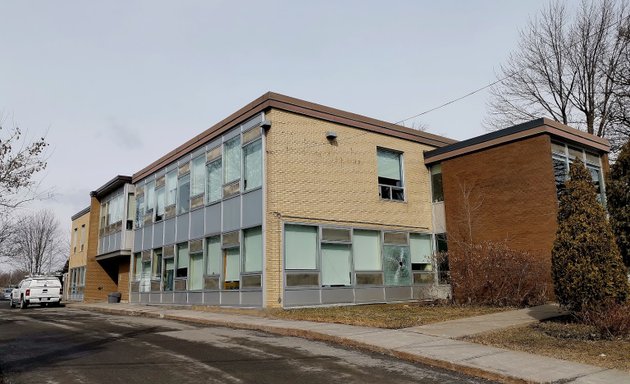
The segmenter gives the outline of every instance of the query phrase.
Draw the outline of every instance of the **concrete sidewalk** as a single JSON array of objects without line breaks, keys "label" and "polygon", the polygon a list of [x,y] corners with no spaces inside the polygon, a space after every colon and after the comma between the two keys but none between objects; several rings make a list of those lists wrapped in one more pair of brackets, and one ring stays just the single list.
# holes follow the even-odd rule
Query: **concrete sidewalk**
[{"label": "concrete sidewalk", "polygon": [[457,371],[484,378],[512,383],[630,383],[629,373],[525,353],[476,344],[453,339],[461,336],[530,323],[559,314],[558,307],[547,306],[480,316],[413,328],[393,330],[336,324],[274,319],[252,316],[159,307],[135,304],[99,304],[69,304],[70,307],[111,314],[152,317],[183,321],[192,323],[262,331],[282,335],[302,337],[313,340],[327,341],[385,354],[412,361]]}]

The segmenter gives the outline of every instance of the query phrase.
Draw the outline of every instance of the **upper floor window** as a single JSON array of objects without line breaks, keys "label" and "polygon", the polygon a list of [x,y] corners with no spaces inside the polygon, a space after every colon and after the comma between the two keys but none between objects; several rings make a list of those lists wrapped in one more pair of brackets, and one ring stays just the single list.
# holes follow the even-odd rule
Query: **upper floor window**
[{"label": "upper floor window", "polygon": [[382,199],[404,201],[404,186],[403,182],[401,161],[402,155],[401,153],[389,150],[379,148],[377,149],[378,171],[378,176],[379,194]]},{"label": "upper floor window", "polygon": [[241,171],[241,158],[240,137],[236,137],[225,142],[224,147],[224,182],[226,184],[239,179]]},{"label": "upper floor window", "polygon": [[262,184],[262,140],[258,140],[243,147],[244,167],[244,173],[243,190],[246,191],[260,187]]},{"label": "upper floor window", "polygon": [[444,201],[442,178],[441,164],[437,164],[432,166],[431,167],[431,177],[432,199],[433,202],[440,202]]},{"label": "upper floor window", "polygon": [[206,155],[201,155],[192,160],[191,165],[191,197],[197,196],[203,194],[205,189],[205,171]]},{"label": "upper floor window", "polygon": [[190,174],[186,174],[178,179],[178,187],[177,192],[178,196],[177,209],[177,213],[179,214],[188,212],[190,209]]},{"label": "upper floor window", "polygon": [[601,161],[599,155],[588,152],[578,148],[568,146],[562,143],[551,143],[552,153],[552,161],[555,181],[558,195],[562,193],[564,189],[565,183],[569,176],[569,169],[570,165],[576,158],[582,161],[591,175],[596,191],[596,195],[598,202],[604,204],[605,200],[605,193],[601,168]]},{"label": "upper floor window", "polygon": [[165,180],[166,188],[166,200],[165,205],[168,206],[174,205],[176,203],[177,189],[177,169],[171,171],[166,174],[166,182]]}]

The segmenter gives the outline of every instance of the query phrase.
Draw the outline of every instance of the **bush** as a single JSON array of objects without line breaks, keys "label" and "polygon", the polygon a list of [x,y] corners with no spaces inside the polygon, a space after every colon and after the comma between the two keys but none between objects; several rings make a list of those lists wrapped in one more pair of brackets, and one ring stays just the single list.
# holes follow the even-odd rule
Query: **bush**
[{"label": "bush", "polygon": [[630,303],[619,303],[613,300],[608,300],[597,306],[593,306],[584,309],[577,314],[578,319],[584,324],[595,327],[598,331],[601,337],[610,339],[615,338],[626,338],[630,336]]},{"label": "bush", "polygon": [[552,271],[555,295],[561,305],[577,312],[586,309],[599,307],[601,303],[612,301],[623,303],[628,296],[628,283],[625,269],[602,205],[597,202],[595,189],[592,183],[591,176],[582,162],[577,158],[570,167],[570,178],[566,183],[566,188],[560,196],[558,215],[558,227],[552,253]]},{"label": "bush", "polygon": [[542,262],[542,258],[528,252],[511,249],[504,243],[483,242],[478,244],[468,243],[458,244],[449,254],[451,284],[454,300],[459,303],[501,306],[530,306],[543,304],[547,301],[551,288],[551,278],[549,274],[549,262]]},{"label": "bush", "polygon": [[625,265],[630,267],[630,140],[622,148],[617,159],[610,169],[609,176],[606,185],[606,194],[611,227],[616,238],[616,242],[623,259]]}]

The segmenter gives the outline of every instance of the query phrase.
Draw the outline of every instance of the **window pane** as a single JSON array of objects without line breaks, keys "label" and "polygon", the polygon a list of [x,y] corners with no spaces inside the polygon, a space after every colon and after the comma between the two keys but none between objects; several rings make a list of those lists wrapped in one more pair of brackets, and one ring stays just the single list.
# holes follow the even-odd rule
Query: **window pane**
[{"label": "window pane", "polygon": [[380,239],[380,233],[376,231],[355,230],[353,234],[353,254],[355,270],[362,271],[379,271],[382,269]]},{"label": "window pane", "polygon": [[188,275],[189,257],[188,246],[189,245],[185,244],[178,245],[177,264],[177,272],[176,277],[187,277]]},{"label": "window pane", "polygon": [[161,275],[162,261],[162,251],[163,250],[159,249],[153,251],[152,270],[152,278],[155,279],[160,279]]},{"label": "window pane", "polygon": [[145,187],[145,191],[146,207],[147,211],[150,210],[155,209],[155,183],[156,182],[152,181],[151,182],[146,184]]},{"label": "window pane", "polygon": [[134,280],[140,280],[142,267],[142,262],[141,255],[140,253],[136,253],[135,255],[134,253]]},{"label": "window pane", "polygon": [[431,236],[427,234],[410,234],[410,244],[411,260],[412,264],[417,263],[430,264],[432,257]]},{"label": "window pane", "polygon": [[177,170],[173,170],[166,174],[166,206],[171,205],[176,203],[177,185]]},{"label": "window pane", "polygon": [[224,159],[225,163],[224,178],[224,183],[228,183],[232,181],[236,180],[240,178],[241,167],[240,160],[241,154],[240,141],[240,137],[236,137],[224,143]]},{"label": "window pane", "polygon": [[322,228],[322,241],[351,242],[350,229],[327,228]]},{"label": "window pane", "polygon": [[385,245],[383,248],[384,254],[384,266],[385,284],[394,286],[407,285],[411,285],[411,275],[410,270],[411,268],[409,255],[410,251],[408,246]]},{"label": "window pane", "polygon": [[321,270],[322,282],[322,286],[349,286],[351,283],[350,252],[350,246],[342,244],[322,244],[322,265]]},{"label": "window pane", "polygon": [[384,235],[384,243],[386,244],[390,244],[407,245],[407,234],[404,232],[385,232]]},{"label": "window pane", "polygon": [[206,273],[209,275],[219,275],[221,271],[221,250],[220,237],[216,236],[211,238],[207,239],[207,245],[206,249],[207,255],[207,269]]},{"label": "window pane", "polygon": [[212,162],[207,165],[207,171],[208,175],[207,179],[208,185],[208,191],[207,202],[212,202],[221,199],[222,189],[221,167],[222,163],[221,159]]},{"label": "window pane", "polygon": [[156,191],[156,213],[155,215],[156,221],[161,220],[162,220],[164,215],[165,209],[165,188],[161,188]]},{"label": "window pane", "polygon": [[262,245],[262,232],[261,227],[256,227],[248,230],[244,230],[244,272],[258,272],[262,271],[263,258]]},{"label": "window pane", "polygon": [[567,167],[566,158],[553,157],[552,159],[554,175],[557,192],[560,193],[564,190],[564,186],[565,182],[568,177],[568,171]]},{"label": "window pane", "polygon": [[205,184],[205,174],[204,170],[205,160],[205,155],[200,156],[192,160],[191,181],[191,196],[196,196],[204,192]]},{"label": "window pane", "polygon": [[240,262],[239,258],[240,252],[238,247],[236,248],[225,249],[225,264],[226,262],[225,280],[226,282],[235,281],[239,281],[240,273]]},{"label": "window pane", "polygon": [[246,191],[262,186],[262,141],[259,140],[251,144],[250,144],[243,148],[244,158],[244,170],[245,174],[244,179],[244,190]]},{"label": "window pane", "polygon": [[599,167],[600,161],[599,162],[599,157],[598,155],[587,152],[586,153],[586,162],[589,164]]},{"label": "window pane", "polygon": [[316,261],[317,257],[317,227],[296,225],[285,225],[285,269],[316,269],[317,265]]},{"label": "window pane", "polygon": [[163,276],[164,288],[165,291],[171,291],[173,290],[174,268],[174,259],[170,258],[172,259],[166,259],[165,262],[165,268]]},{"label": "window pane", "polygon": [[583,151],[580,149],[569,147],[569,157],[570,161],[574,161],[575,158],[580,159],[578,160],[584,161],[583,155]]},{"label": "window pane", "polygon": [[203,253],[197,253],[190,256],[190,268],[189,289],[194,290],[199,290],[203,288]]},{"label": "window pane", "polygon": [[432,198],[432,202],[440,202],[444,200],[442,178],[441,165],[438,164],[431,167],[431,176]]},{"label": "window pane", "polygon": [[135,227],[138,228],[142,227],[143,222],[144,218],[144,195],[138,195],[136,198],[136,223]]},{"label": "window pane", "polygon": [[190,201],[190,173],[188,175],[181,177],[178,182],[179,183],[178,188],[178,195],[177,210],[178,214],[184,213],[189,211]]},{"label": "window pane", "polygon": [[[379,178],[383,178],[395,181],[401,180],[400,154],[398,153],[381,149],[378,149],[377,153],[378,159],[378,174]],[[398,185],[396,184],[390,184],[393,185]]]},{"label": "window pane", "polygon": [[557,154],[562,156],[566,156],[565,144],[553,143],[551,143],[551,147],[552,151],[553,154]]}]

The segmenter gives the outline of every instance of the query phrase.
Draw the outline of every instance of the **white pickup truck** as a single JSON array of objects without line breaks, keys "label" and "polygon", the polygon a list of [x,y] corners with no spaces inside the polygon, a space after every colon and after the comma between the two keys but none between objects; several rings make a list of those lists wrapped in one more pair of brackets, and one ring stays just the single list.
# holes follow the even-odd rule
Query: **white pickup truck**
[{"label": "white pickup truck", "polygon": [[61,283],[55,276],[38,276],[36,277],[28,277],[21,281],[17,288],[13,289],[11,296],[10,305],[11,308],[18,306],[23,309],[32,304],[40,304],[41,306],[54,305],[59,305],[61,301]]}]

